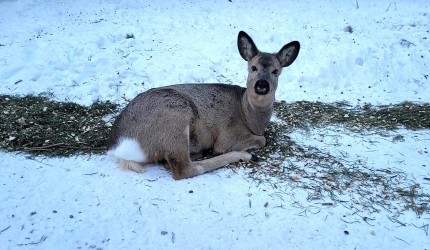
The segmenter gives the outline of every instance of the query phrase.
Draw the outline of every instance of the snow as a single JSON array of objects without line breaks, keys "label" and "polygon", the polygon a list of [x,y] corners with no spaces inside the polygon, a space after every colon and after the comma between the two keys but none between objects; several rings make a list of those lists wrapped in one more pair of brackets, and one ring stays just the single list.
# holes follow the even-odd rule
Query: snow
[{"label": "snow", "polygon": [[[52,99],[89,105],[97,100],[109,100],[123,104],[149,88],[188,82],[222,82],[246,86],[246,64],[237,51],[236,38],[240,30],[246,31],[262,51],[276,52],[285,44],[294,40],[300,41],[301,49],[298,59],[282,73],[276,99],[291,102],[303,100],[330,102],[347,100],[353,105],[399,103],[403,101],[426,102],[430,101],[430,1],[372,1],[366,0],[334,1],[324,0],[315,2],[250,0],[246,1],[113,1],[59,1],[0,1],[0,94],[49,94]],[[148,167],[143,174],[122,171],[108,156],[79,156],[67,158],[46,158],[0,152],[2,170],[0,174],[0,241],[3,249],[318,249],[430,249],[430,239],[428,234],[429,214],[418,216],[412,211],[405,211],[395,216],[403,225],[392,221],[393,215],[386,211],[371,214],[338,204],[326,206],[308,200],[306,191],[281,184],[279,189],[269,185],[258,185],[245,177],[247,171],[222,169],[187,180],[174,181],[169,172],[159,166]],[[430,160],[429,147],[430,134],[429,130],[411,131],[401,129],[385,137],[374,134],[353,135],[323,129],[304,133],[296,132],[290,135],[298,143],[315,146],[333,153],[345,152],[352,158],[363,159],[371,168],[400,168],[419,184],[424,193],[429,193],[429,165]],[[394,135],[402,135],[405,140],[393,142]],[[133,34],[135,39],[126,39],[126,34]],[[369,223],[363,222],[363,217],[372,218]]]}]

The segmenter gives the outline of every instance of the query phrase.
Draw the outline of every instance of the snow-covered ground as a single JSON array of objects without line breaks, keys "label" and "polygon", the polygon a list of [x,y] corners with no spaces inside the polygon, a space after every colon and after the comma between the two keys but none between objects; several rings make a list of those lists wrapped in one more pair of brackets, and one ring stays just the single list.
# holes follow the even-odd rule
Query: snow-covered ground
[{"label": "snow-covered ground", "polygon": [[[378,1],[360,0],[338,1],[269,1],[263,0],[183,1],[104,1],[44,1],[34,0],[0,1],[0,94],[49,94],[54,100],[66,100],[88,105],[97,100],[108,100],[123,103],[150,88],[186,82],[223,82],[244,86],[247,78],[246,64],[237,51],[236,40],[239,30],[246,31],[262,51],[276,52],[285,44],[293,40],[301,41],[301,49],[298,59],[282,72],[276,99],[290,102],[302,100],[331,102],[347,100],[353,105],[398,103],[403,101],[430,102],[430,2],[426,0],[416,1]],[[143,174],[120,171],[115,163],[105,156],[82,156],[50,159],[0,152],[0,249],[304,249],[430,249],[429,214],[418,216],[411,210],[395,215],[387,211],[372,213],[337,204],[325,206],[307,200],[305,191],[285,185],[282,195],[271,185],[257,185],[245,177],[245,172],[223,169],[187,180],[174,181],[169,172],[158,166],[151,167]],[[305,134],[297,132],[290,136],[302,145],[312,145],[331,152],[345,152],[352,157],[364,159],[367,165],[376,168],[396,168],[408,173],[424,192],[429,193],[430,157],[430,130],[410,131],[401,129],[390,136],[403,135],[404,141],[396,141],[376,135],[349,135],[318,130]],[[133,33],[134,39],[125,38]]]}]

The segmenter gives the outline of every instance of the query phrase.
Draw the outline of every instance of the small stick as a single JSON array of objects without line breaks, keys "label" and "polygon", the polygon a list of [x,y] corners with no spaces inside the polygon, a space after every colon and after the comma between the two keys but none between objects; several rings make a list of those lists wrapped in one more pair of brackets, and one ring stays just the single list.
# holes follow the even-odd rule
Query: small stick
[{"label": "small stick", "polygon": [[16,244],[19,246],[34,245],[36,245],[46,240],[47,238],[48,237],[43,235],[39,241],[37,242],[32,242],[24,244]]},{"label": "small stick", "polygon": [[408,244],[409,246],[410,244],[404,240],[399,238],[395,236],[394,235],[395,238],[404,242]]},{"label": "small stick", "polygon": [[93,175],[99,173],[97,172],[93,172],[95,173],[85,174],[82,175]]},{"label": "small stick", "polygon": [[59,144],[54,144],[46,146],[39,147],[35,147],[29,148],[24,150],[27,151],[41,151],[45,150],[46,151],[50,148],[56,147],[60,148],[71,149],[80,149],[82,150],[87,149],[100,150],[104,150],[107,148],[103,147],[81,147],[71,146],[63,145],[66,143],[57,143]]},{"label": "small stick", "polygon": [[327,203],[322,203],[323,206],[331,206],[334,204],[331,202],[325,202]]},{"label": "small stick", "polygon": [[64,145],[64,143],[56,143],[58,144],[54,144],[46,146],[38,147],[34,147],[27,149],[26,150],[26,151],[41,150],[42,150],[58,146]]},{"label": "small stick", "polygon": [[8,227],[0,231],[0,234],[9,229],[10,227],[9,225]]},{"label": "small stick", "polygon": [[386,11],[387,13],[391,5],[391,3],[390,3]]},{"label": "small stick", "polygon": [[349,222],[344,220],[344,219],[341,218],[340,220],[346,223],[351,224],[356,223],[360,223],[360,222],[356,220],[354,221]]}]

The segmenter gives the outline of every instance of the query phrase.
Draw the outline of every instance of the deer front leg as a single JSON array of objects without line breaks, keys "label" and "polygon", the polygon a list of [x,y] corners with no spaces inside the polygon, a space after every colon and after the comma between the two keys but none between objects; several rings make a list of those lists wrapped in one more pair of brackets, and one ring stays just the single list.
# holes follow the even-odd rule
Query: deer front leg
[{"label": "deer front leg", "polygon": [[266,143],[266,140],[264,136],[260,136],[249,133],[244,134],[237,131],[233,131],[221,135],[215,143],[214,148],[214,155],[222,154],[227,152],[236,151],[245,151],[253,149],[260,149],[264,147]]}]

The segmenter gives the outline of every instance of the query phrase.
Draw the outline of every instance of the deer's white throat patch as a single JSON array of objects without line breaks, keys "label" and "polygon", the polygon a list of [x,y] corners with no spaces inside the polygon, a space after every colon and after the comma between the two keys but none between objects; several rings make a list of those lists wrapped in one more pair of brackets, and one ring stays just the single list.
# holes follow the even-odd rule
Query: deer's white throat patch
[{"label": "deer's white throat patch", "polygon": [[142,163],[146,161],[147,157],[145,153],[140,146],[138,141],[132,138],[122,137],[121,137],[117,146],[114,148],[108,151],[107,154],[116,158],[131,161]]}]

